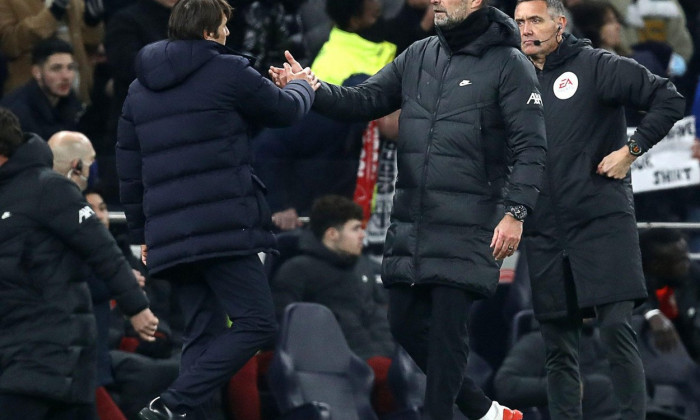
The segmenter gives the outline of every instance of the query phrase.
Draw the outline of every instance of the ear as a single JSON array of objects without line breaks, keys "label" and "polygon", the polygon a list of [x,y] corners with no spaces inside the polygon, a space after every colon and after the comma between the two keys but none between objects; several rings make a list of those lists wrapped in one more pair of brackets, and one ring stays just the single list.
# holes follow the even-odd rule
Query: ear
[{"label": "ear", "polygon": [[473,0],[471,4],[471,8],[473,9],[477,9],[482,7],[484,4],[484,0]]},{"label": "ear", "polygon": [[38,81],[41,79],[41,69],[39,65],[32,65],[31,68],[31,73],[34,79]]},{"label": "ear", "polygon": [[203,29],[203,39],[206,40],[213,40],[216,38],[213,38],[211,32],[209,32],[205,29],[204,31]]},{"label": "ear", "polygon": [[565,32],[568,21],[567,23],[567,18],[564,16],[560,16],[558,20],[558,32]]},{"label": "ear", "polygon": [[339,236],[339,230],[334,227],[329,227],[325,232],[323,238],[329,240],[333,241],[336,240]]}]

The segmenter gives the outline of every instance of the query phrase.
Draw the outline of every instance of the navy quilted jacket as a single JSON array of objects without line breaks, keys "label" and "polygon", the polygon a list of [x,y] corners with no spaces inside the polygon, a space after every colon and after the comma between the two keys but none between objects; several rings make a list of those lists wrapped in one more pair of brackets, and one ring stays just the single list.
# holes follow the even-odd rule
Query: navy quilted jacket
[{"label": "navy quilted jacket", "polygon": [[130,86],[118,127],[117,156],[121,201],[125,208],[132,243],[148,245],[148,268],[152,274],[183,263],[224,256],[251,254],[274,249],[275,241],[271,231],[271,214],[263,196],[265,188],[252,172],[249,130],[253,125],[284,126],[296,122],[308,112],[314,99],[314,92],[306,81],[292,81],[283,89],[279,89],[252,68],[250,60],[212,41],[200,40],[165,40],[148,45],[139,52],[136,62],[137,79]]}]

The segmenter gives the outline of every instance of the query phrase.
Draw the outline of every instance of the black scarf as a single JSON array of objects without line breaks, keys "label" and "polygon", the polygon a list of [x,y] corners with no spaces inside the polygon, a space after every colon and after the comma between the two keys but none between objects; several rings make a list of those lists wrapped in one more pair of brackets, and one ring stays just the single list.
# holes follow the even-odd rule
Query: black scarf
[{"label": "black scarf", "polygon": [[489,9],[485,7],[471,13],[466,19],[461,22],[455,27],[448,29],[439,28],[443,36],[451,51],[455,52],[474,41],[486,31],[490,25],[491,21],[489,17]]}]

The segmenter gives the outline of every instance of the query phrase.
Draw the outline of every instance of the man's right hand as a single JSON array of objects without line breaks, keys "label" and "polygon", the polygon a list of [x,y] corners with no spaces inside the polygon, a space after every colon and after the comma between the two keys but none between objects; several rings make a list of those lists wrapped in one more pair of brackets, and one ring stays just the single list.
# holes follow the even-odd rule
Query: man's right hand
[{"label": "man's right hand", "polygon": [[656,347],[663,353],[668,353],[678,346],[680,339],[676,330],[671,321],[666,316],[659,312],[651,316],[647,321],[650,327]]},{"label": "man's right hand", "polygon": [[140,338],[146,341],[151,342],[155,341],[155,333],[157,329],[159,321],[157,317],[153,314],[148,307],[130,318],[130,322],[137,333],[139,334]]},{"label": "man's right hand", "polygon": [[[285,57],[288,63],[284,63],[282,68],[271,66],[268,72],[272,80],[278,87],[283,88],[291,80],[290,75],[296,75],[305,71],[306,69],[302,68],[301,64],[297,61],[289,51],[285,49]],[[311,84],[315,91],[318,88]],[[315,76],[309,69],[309,74]],[[303,78],[302,76],[297,78]],[[309,81],[310,85],[311,81]]]}]

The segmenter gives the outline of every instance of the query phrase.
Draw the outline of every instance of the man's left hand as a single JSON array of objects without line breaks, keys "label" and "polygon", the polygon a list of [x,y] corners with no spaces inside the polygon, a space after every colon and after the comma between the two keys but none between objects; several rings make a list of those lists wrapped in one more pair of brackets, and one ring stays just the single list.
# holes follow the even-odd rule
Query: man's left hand
[{"label": "man's left hand", "polygon": [[630,154],[628,146],[626,145],[604,157],[597,167],[597,174],[611,178],[618,179],[623,179],[628,173],[632,163],[637,157]]},{"label": "man's left hand", "polygon": [[496,260],[501,260],[508,256],[513,255],[518,248],[523,230],[523,223],[512,216],[508,214],[506,214],[496,227],[494,233],[490,247],[493,249],[493,255]]}]

